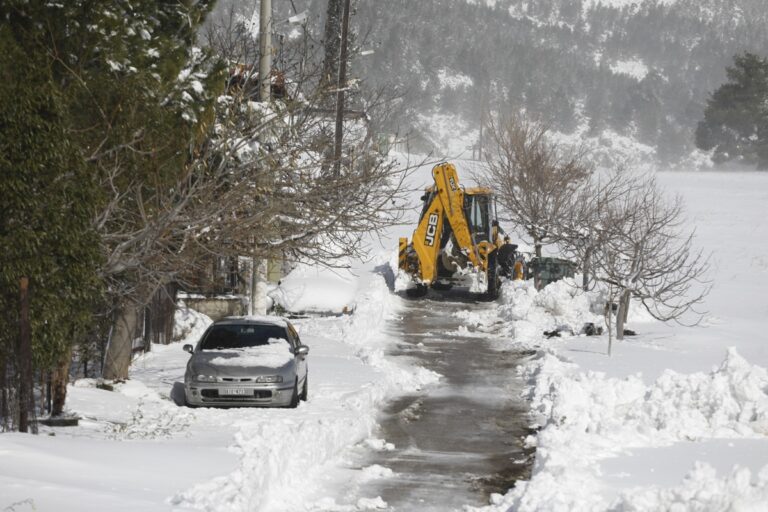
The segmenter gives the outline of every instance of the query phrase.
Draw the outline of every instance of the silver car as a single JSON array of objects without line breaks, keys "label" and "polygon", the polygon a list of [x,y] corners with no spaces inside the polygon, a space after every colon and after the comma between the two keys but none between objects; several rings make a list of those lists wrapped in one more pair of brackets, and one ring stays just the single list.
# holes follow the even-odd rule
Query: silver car
[{"label": "silver car", "polygon": [[307,358],[309,347],[302,344],[295,329],[288,321],[275,317],[229,317],[215,322],[209,327],[195,347],[185,344],[183,349],[191,354],[185,374],[185,394],[187,406],[247,406],[296,407],[300,400],[306,400],[308,395]]}]

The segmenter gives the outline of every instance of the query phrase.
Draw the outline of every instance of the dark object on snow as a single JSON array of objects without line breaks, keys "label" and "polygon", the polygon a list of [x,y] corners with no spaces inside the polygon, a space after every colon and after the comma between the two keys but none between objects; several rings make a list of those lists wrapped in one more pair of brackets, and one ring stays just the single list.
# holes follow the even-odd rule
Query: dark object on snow
[{"label": "dark object on snow", "polygon": [[545,257],[540,258],[533,258],[526,268],[526,279],[531,279],[538,271],[542,288],[552,283],[567,277],[574,277],[576,266],[573,262],[561,258]]},{"label": "dark object on snow", "polygon": [[624,329],[623,334],[626,336],[635,336],[636,334],[636,332],[632,330],[628,329]]},{"label": "dark object on snow", "polygon": [[114,391],[114,387],[112,384],[104,382],[97,382],[96,387],[98,389],[109,391],[111,392]]},{"label": "dark object on snow", "polygon": [[587,336],[597,336],[602,335],[603,331],[603,326],[596,326],[593,322],[589,322],[584,325],[581,332]]},{"label": "dark object on snow", "polygon": [[566,325],[557,327],[557,328],[551,331],[544,331],[543,334],[548,338],[557,337],[561,337],[563,333],[573,336],[573,331]]},{"label": "dark object on snow", "polygon": [[52,416],[54,417],[43,418],[38,420],[38,423],[46,426],[53,427],[73,427],[78,426],[79,420],[80,418],[77,416]]}]

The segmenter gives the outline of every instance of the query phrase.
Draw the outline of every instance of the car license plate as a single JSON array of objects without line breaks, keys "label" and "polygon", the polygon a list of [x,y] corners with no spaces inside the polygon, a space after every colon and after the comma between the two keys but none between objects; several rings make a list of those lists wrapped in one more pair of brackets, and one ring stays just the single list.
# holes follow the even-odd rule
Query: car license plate
[{"label": "car license plate", "polygon": [[240,396],[252,394],[251,390],[244,388],[222,388],[219,392],[220,395],[236,395]]}]

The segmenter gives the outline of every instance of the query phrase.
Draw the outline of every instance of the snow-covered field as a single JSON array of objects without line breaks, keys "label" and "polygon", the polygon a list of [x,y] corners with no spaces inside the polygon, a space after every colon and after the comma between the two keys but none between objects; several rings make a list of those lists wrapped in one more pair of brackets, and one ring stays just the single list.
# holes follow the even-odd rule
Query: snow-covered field
[{"label": "snow-covered field", "polygon": [[[768,345],[764,325],[768,309],[768,173],[685,173],[660,173],[660,184],[683,195],[700,244],[713,253],[713,290],[706,302],[708,313],[698,327],[659,324],[635,308],[628,325],[639,334],[615,345],[611,358],[606,355],[606,336],[543,339],[542,331],[568,324],[577,331],[585,321],[600,321],[590,311],[589,300],[561,282],[538,293],[525,284],[506,284],[498,309],[490,314],[462,313],[468,331],[495,331],[499,347],[522,346],[539,349],[521,371],[528,380],[533,419],[541,429],[528,441],[538,446],[533,477],[503,496],[495,495],[486,510],[768,510]],[[68,408],[84,417],[79,428],[42,430],[42,435],[2,434],[0,438],[0,510],[70,510],[351,511],[386,507],[377,496],[359,496],[356,505],[336,505],[336,491],[351,478],[387,478],[387,468],[350,468],[354,446],[387,450],[387,440],[376,439],[376,413],[387,397],[434,383],[438,375],[388,360],[384,348],[395,341],[386,332],[387,323],[395,320],[401,299],[391,294],[381,273],[394,254],[396,239],[414,229],[411,224],[391,230],[374,260],[335,277],[305,269],[285,283],[285,294],[311,283],[327,288],[335,309],[348,305],[354,314],[296,321],[303,342],[310,346],[310,400],[294,410],[230,409],[190,409],[176,405],[188,356],[179,343],[156,347],[134,364],[130,380],[111,392],[95,388],[94,381],[79,381],[70,388]],[[197,339],[206,321],[183,311],[178,318],[190,343]],[[324,300],[316,289],[296,297],[308,310]],[[427,168],[414,177],[414,190],[426,183]]]}]

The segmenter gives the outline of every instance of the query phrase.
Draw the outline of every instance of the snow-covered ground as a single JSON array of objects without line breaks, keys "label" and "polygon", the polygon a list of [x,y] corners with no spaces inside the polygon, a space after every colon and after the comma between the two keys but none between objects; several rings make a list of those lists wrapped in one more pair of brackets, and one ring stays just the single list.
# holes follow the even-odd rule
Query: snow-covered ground
[{"label": "snow-covered ground", "polygon": [[[538,446],[533,477],[503,496],[495,495],[486,510],[663,510],[678,506],[677,510],[764,510],[768,505],[768,346],[763,322],[768,318],[768,173],[686,173],[659,173],[660,184],[683,195],[700,244],[713,253],[713,290],[706,302],[708,312],[701,325],[693,328],[652,322],[636,308],[628,325],[639,334],[615,345],[611,358],[606,355],[606,338],[575,336],[544,340],[542,331],[569,324],[576,332],[584,322],[601,320],[590,312],[590,301],[562,282],[537,293],[527,284],[507,284],[496,311],[461,313],[468,332],[494,332],[500,347],[523,346],[539,350],[521,370],[530,383],[529,397],[540,432],[528,440]],[[382,273],[394,260],[397,237],[411,234],[412,223],[390,230],[371,263],[353,263],[353,270],[339,274],[303,268],[285,283],[285,293],[299,293],[289,299],[309,309],[328,300],[355,313],[338,317],[299,320],[295,323],[310,351],[310,400],[294,410],[230,409],[190,409],[176,405],[188,355],[180,345],[197,340],[207,320],[188,312],[179,313],[179,333],[187,337],[180,343],[156,347],[134,364],[130,380],[111,392],[95,388],[94,381],[79,381],[70,388],[68,408],[84,417],[79,428],[43,430],[42,435],[2,434],[0,440],[0,510],[70,510],[351,511],[386,507],[377,496],[359,496],[355,506],[335,504],[342,482],[351,478],[387,478],[387,467],[350,469],[350,451],[356,446],[387,450],[387,440],[375,438],[377,412],[387,397],[434,383],[438,375],[388,359],[384,349],[395,341],[384,330],[396,317],[401,300],[390,293]],[[429,167],[424,167],[411,180],[415,199],[428,181]],[[466,177],[467,162],[457,162],[461,176]]]},{"label": "snow-covered ground", "polygon": [[[0,437],[0,510],[140,511],[173,510],[240,511],[312,509],[314,504],[325,509],[332,508],[334,482],[349,475],[337,471],[345,465],[345,453],[356,444],[386,448],[386,442],[373,437],[376,414],[385,395],[412,391],[439,378],[434,372],[395,365],[383,357],[383,349],[391,341],[382,329],[397,309],[399,299],[391,295],[382,276],[369,272],[357,279],[355,293],[356,315],[295,321],[303,343],[309,344],[309,401],[292,410],[238,409],[189,409],[180,405],[184,370],[189,355],[180,349],[184,343],[195,343],[207,323],[204,316],[181,311],[176,318],[187,338],[167,346],[157,345],[133,364],[130,380],[111,391],[96,389],[94,380],[81,380],[69,389],[68,409],[84,417],[78,428],[42,429],[41,435],[5,434]],[[365,510],[381,504],[376,496],[360,497],[356,510]],[[363,470],[358,477],[371,479],[371,471]]]}]

